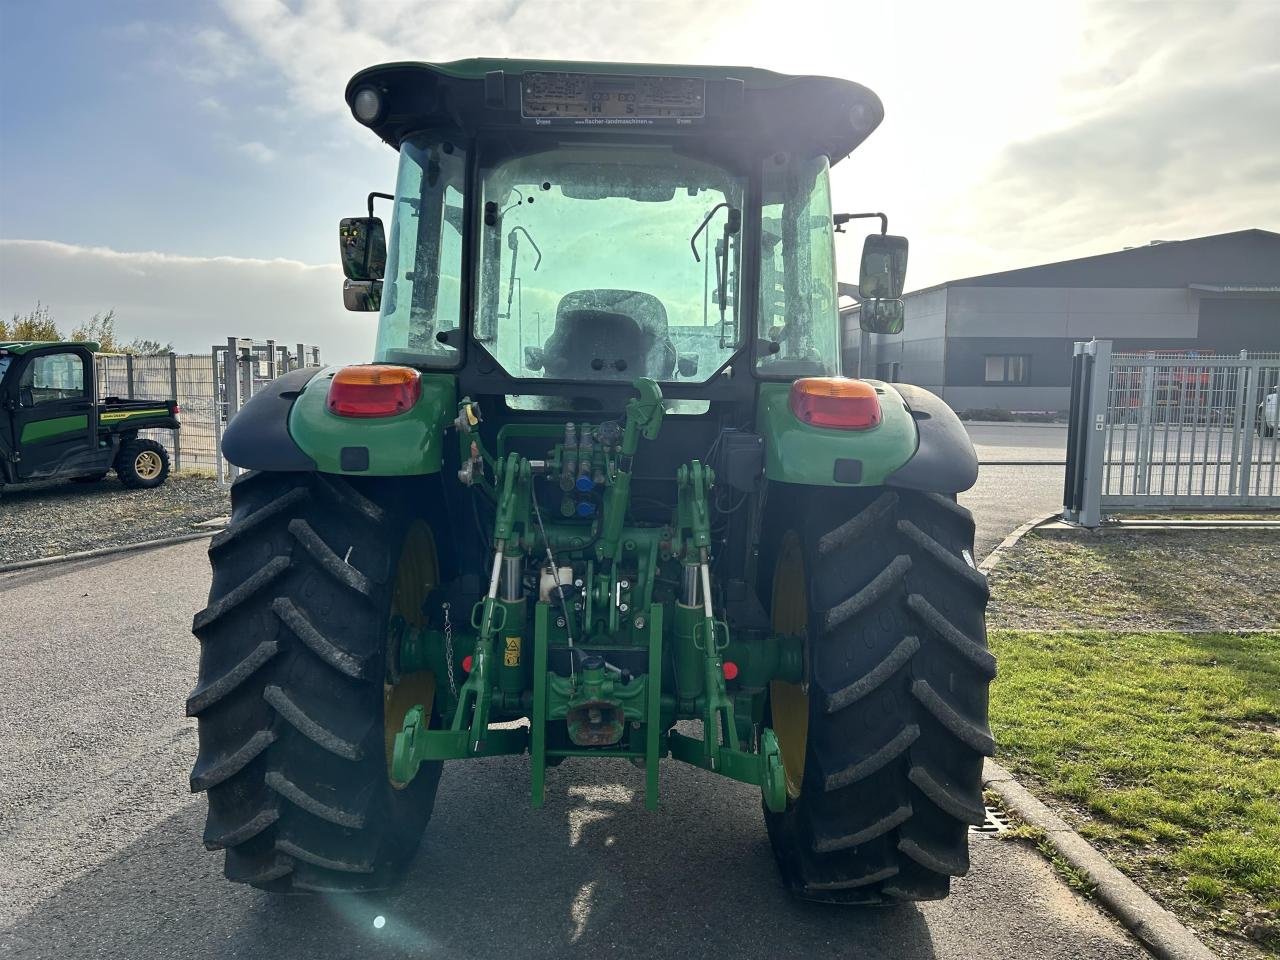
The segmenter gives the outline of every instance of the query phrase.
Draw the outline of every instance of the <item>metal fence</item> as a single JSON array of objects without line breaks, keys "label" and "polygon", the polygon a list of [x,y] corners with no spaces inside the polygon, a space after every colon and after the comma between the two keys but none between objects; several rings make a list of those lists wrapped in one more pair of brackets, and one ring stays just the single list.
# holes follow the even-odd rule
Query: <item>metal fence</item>
[{"label": "metal fence", "polygon": [[[220,456],[220,439],[227,419],[240,409],[248,398],[280,374],[301,366],[319,366],[319,348],[300,344],[293,349],[270,341],[261,342],[232,338],[225,344],[213,346],[209,354],[140,356],[120,354],[97,354],[96,361],[98,396],[105,397],[176,400],[181,407],[179,431],[142,431],[170,448],[173,470],[208,470],[221,480],[228,483],[236,471]],[[234,356],[234,376],[227,380],[227,357]]]},{"label": "metal fence", "polygon": [[1212,355],[1153,351],[1139,354],[1113,354],[1110,340],[1075,344],[1064,500],[1064,519],[1096,527],[1105,514],[1129,510],[1280,507],[1280,439],[1277,435],[1280,354]]},{"label": "metal fence", "polygon": [[[249,399],[277,377],[293,369],[321,365],[319,347],[297,343],[295,351],[272,340],[262,341],[229,337],[226,344],[212,346],[210,362],[218,403],[218,416],[213,418],[215,449],[220,448],[221,435],[226,423],[240,410]],[[219,456],[216,461],[217,476],[220,482],[229,483],[242,471]]]}]

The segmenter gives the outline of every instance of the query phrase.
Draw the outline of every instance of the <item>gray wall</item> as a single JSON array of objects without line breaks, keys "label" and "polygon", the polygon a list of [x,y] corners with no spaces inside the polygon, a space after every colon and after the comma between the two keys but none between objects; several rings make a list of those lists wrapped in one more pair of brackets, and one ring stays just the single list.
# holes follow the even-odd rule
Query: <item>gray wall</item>
[{"label": "gray wall", "polygon": [[[1144,247],[1100,256],[957,281],[906,295],[905,333],[895,337],[873,336],[864,374],[872,375],[880,363],[899,362],[899,379],[937,390],[957,409],[1055,410],[1067,407],[1072,344],[1094,337],[1113,340],[1117,350],[1280,351],[1280,296],[1270,292],[1223,294],[1189,285],[1280,286],[1280,234],[1250,229],[1236,233]],[[1022,354],[1031,357],[1027,385],[985,384],[985,357],[1000,354]],[[857,362],[857,329],[846,341],[850,361]]]},{"label": "gray wall", "polygon": [[1073,288],[950,287],[947,302],[947,337],[1050,337],[1074,339],[1156,337],[1194,337],[1197,329],[1197,296],[1187,289],[1147,288]]}]

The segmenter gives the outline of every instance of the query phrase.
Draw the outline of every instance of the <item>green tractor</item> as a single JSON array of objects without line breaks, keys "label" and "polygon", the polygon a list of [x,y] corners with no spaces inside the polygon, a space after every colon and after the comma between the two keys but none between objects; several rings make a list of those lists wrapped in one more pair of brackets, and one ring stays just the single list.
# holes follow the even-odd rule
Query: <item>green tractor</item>
[{"label": "green tractor", "polygon": [[[370,195],[368,216],[342,221],[339,241],[351,309],[380,310],[375,362],[287,374],[254,397],[226,428],[228,459],[251,470],[234,484],[231,525],[211,542],[213,581],[208,607],[195,616],[200,676],[186,707],[199,720],[199,751],[190,783],[208,794],[207,848],[224,850],[228,878],[274,891],[362,891],[387,887],[407,867],[423,834],[446,760],[529,754],[530,803],[544,803],[547,768],[580,758],[612,758],[642,769],[646,807],[660,807],[663,762],[677,760],[756,787],[783,881],[798,897],[855,904],[942,898],[968,868],[968,826],[983,821],[982,758],[992,753],[987,688],[996,670],[985,640],[986,579],[973,566],[974,521],[955,500],[977,478],[975,453],[953,411],[930,392],[842,375],[830,173],[881,121],[882,107],[869,89],[837,78],[791,77],[756,69],[481,60],[379,65],[355,75],[345,93],[354,117],[400,153],[395,195]],[[895,333],[901,326],[906,240],[886,233],[866,238],[859,286],[863,329]],[[389,242],[373,200],[390,199]]]}]

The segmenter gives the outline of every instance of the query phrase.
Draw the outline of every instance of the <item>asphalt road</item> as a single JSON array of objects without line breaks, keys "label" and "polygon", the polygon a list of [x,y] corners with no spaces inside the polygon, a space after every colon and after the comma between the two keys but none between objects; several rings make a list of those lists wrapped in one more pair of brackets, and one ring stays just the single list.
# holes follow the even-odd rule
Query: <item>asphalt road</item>
[{"label": "asphalt road", "polygon": [[[1065,888],[1039,856],[1022,846],[977,835],[971,841],[973,868],[945,902],[878,910],[842,910],[795,903],[776,880],[756,791],[672,762],[664,764],[662,810],[644,811],[639,771],[615,763],[572,761],[549,772],[548,804],[541,812],[529,809],[526,759],[502,758],[448,764],[424,846],[403,889],[381,898],[280,898],[223,881],[220,857],[200,845],[205,800],[187,792],[187,776],[195,751],[194,725],[180,715],[198,663],[189,620],[204,601],[209,577],[203,542],[159,550],[0,576],[0,815],[0,955],[27,958],[308,958],[348,957],[551,958],[612,955],[629,957],[1106,958],[1147,956],[1105,916]],[[980,504],[1000,496],[996,487],[969,497],[989,538],[997,531]]]},{"label": "asphalt road", "polygon": [[972,489],[960,495],[959,500],[974,513],[977,524],[975,552],[979,558],[984,557],[1007,535],[1028,519],[1061,509],[1067,429],[1065,424],[967,423],[966,427],[975,446],[980,462],[978,481]]}]

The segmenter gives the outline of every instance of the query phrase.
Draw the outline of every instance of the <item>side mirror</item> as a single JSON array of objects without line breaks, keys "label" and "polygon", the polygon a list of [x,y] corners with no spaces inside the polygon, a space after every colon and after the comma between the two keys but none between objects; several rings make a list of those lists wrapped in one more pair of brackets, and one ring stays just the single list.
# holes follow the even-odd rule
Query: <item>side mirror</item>
[{"label": "side mirror", "polygon": [[863,300],[896,299],[902,296],[908,257],[908,242],[906,237],[882,234],[874,234],[866,237],[861,258],[859,285],[859,298]]},{"label": "side mirror", "polygon": [[905,309],[903,300],[898,299],[879,299],[875,300],[863,300],[859,310],[859,320],[860,328],[863,332],[889,335],[898,334],[903,331]]},{"label": "side mirror", "polygon": [[382,220],[373,216],[341,219],[339,231],[341,261],[345,276],[350,280],[363,281],[381,280],[384,276],[386,261],[386,243]]},{"label": "side mirror", "polygon": [[344,281],[343,292],[344,305],[348,311],[367,312],[379,311],[381,304],[383,283],[381,279],[365,280],[356,280],[348,279]]}]

